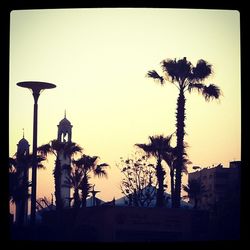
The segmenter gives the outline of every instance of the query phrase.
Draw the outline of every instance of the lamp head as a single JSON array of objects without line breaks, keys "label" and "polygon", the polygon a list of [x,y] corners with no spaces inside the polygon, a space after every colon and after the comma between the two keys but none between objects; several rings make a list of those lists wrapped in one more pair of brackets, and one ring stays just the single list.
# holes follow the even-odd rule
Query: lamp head
[{"label": "lamp head", "polygon": [[41,90],[54,88],[57,86],[54,84],[45,82],[35,81],[25,81],[23,82],[19,82],[18,81],[17,86],[27,88],[32,90],[34,94],[35,93],[40,93]]}]

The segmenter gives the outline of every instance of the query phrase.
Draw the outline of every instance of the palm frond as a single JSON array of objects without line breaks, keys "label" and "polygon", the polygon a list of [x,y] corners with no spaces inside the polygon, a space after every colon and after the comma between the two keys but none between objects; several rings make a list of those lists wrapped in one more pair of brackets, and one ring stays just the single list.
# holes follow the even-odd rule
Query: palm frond
[{"label": "palm frond", "polygon": [[192,90],[196,90],[199,92],[197,93],[202,93],[203,89],[204,89],[205,85],[201,83],[190,83],[188,86],[188,91],[191,93]]},{"label": "palm frond", "polygon": [[153,156],[158,157],[160,154],[163,158],[164,153],[171,152],[173,148],[170,146],[170,142],[172,137],[172,135],[165,137],[162,135],[156,135],[154,136],[149,136],[149,139],[150,143],[148,144],[135,144],[136,146],[140,148],[149,156]]},{"label": "palm frond", "polygon": [[47,159],[45,157],[41,155],[37,155],[36,162],[37,160],[37,165],[38,169],[46,169],[45,165],[41,163],[43,161]]},{"label": "palm frond", "polygon": [[157,81],[159,81],[162,86],[164,83],[164,78],[158,74],[155,70],[151,70],[150,72],[149,70],[146,76],[152,78]]},{"label": "palm frond", "polygon": [[53,151],[53,150],[50,144],[46,144],[42,145],[37,148],[37,152],[41,154],[41,155],[46,157],[47,155],[52,153]]},{"label": "palm frond", "polygon": [[43,161],[47,159],[45,157],[41,155],[37,155],[37,159],[36,159],[39,164],[42,160]]},{"label": "palm frond", "polygon": [[175,155],[174,157],[173,153],[168,152],[164,152],[162,157],[163,159],[167,164],[170,168],[172,167],[174,159],[175,159]]},{"label": "palm frond", "polygon": [[89,171],[87,170],[93,169],[94,171],[94,167],[95,168],[98,157],[99,156],[92,156],[94,157],[87,155],[83,154],[80,159],[76,160],[73,160],[73,164],[74,164],[79,168],[83,169],[85,171]]},{"label": "palm frond", "polygon": [[192,76],[194,80],[195,79],[199,81],[202,80],[203,80],[210,76],[212,73],[212,65],[208,64],[205,60],[201,59],[197,62],[196,67],[193,68]]},{"label": "palm frond", "polygon": [[164,60],[161,62],[162,69],[171,79],[173,83],[175,81],[179,83],[185,79],[191,78],[190,77],[193,65],[192,67],[192,65],[189,61],[188,62],[185,56],[183,59],[179,59],[178,62],[175,58],[174,60],[170,59]]},{"label": "palm frond", "polygon": [[219,98],[221,95],[222,94],[220,88],[217,86],[213,84],[208,85],[210,86],[205,86],[203,89],[202,94],[207,102],[208,101],[209,101],[213,99],[219,99]]},{"label": "palm frond", "polygon": [[107,177],[107,173],[105,169],[103,169],[103,166],[99,165],[98,164],[94,170],[94,175],[98,177]]},{"label": "palm frond", "polygon": [[67,142],[66,144],[65,142],[63,149],[65,159],[68,155],[70,157],[75,154],[79,152],[79,153],[82,152],[83,149],[80,146],[73,142]]},{"label": "palm frond", "polygon": [[179,59],[177,62],[177,69],[178,77],[182,80],[189,78],[191,74],[191,69],[192,71],[193,65],[192,66],[191,62],[187,61],[186,57],[182,58],[184,59]]},{"label": "palm frond", "polygon": [[147,155],[148,156],[152,156],[153,154],[153,149],[151,145],[145,144],[135,144],[135,146],[136,146],[144,151]]},{"label": "palm frond", "polygon": [[161,62],[161,66],[163,71],[164,72],[169,75],[169,78],[170,76],[172,82],[177,79],[176,76],[177,71],[176,70],[176,59],[172,60],[173,59],[166,59],[168,60],[164,60]]},{"label": "palm frond", "polygon": [[46,169],[45,165],[41,164],[43,163],[38,163],[37,166],[38,169]]},{"label": "palm frond", "polygon": [[57,140],[52,140],[51,142],[51,146],[52,150],[55,150],[57,152],[61,151],[65,147],[65,143],[61,142]]},{"label": "palm frond", "polygon": [[188,159],[185,157],[183,159],[183,163],[182,172],[186,174],[188,174],[187,164],[188,166],[188,164],[192,164],[192,162]]},{"label": "palm frond", "polygon": [[172,146],[171,148],[170,143],[172,136],[172,135],[165,137],[162,135],[157,135],[155,136],[151,136],[149,137],[151,148],[152,146],[153,150],[161,154],[162,155],[163,153],[172,151]]},{"label": "palm frond", "polygon": [[103,164],[99,164],[98,166],[103,167],[109,166],[109,164],[105,163],[101,163]]}]

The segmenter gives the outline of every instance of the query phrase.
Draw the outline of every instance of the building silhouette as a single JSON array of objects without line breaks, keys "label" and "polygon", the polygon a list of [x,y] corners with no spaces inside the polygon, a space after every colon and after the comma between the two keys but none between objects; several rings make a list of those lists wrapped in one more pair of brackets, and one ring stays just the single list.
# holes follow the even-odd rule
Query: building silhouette
[{"label": "building silhouette", "polygon": [[[189,174],[188,178],[191,180],[195,179],[199,181],[203,185],[205,190],[204,194],[198,197],[198,202],[197,206],[201,209],[212,209],[217,203],[225,200],[231,195],[230,192],[239,192],[240,186],[240,175],[241,161],[233,161],[229,163],[229,167],[224,167],[220,164],[215,167],[209,168],[202,168],[204,169],[199,168],[200,170]],[[191,198],[190,203],[192,204],[195,202]]]},{"label": "building silhouette", "polygon": [[[70,187],[65,185],[64,185],[68,178],[70,174],[70,170],[69,167],[71,164],[71,160],[69,156],[66,156],[63,151],[59,152],[58,153],[58,157],[61,163],[61,196],[63,204],[63,207],[69,207],[70,205]],[[71,123],[66,117],[66,112],[65,110],[64,118],[60,121],[58,125],[58,134],[57,139],[59,142],[66,143],[71,143],[72,135],[72,127]]]},{"label": "building silhouette", "polygon": [[28,178],[29,158],[29,148],[30,146],[27,140],[24,138],[24,134],[23,133],[23,138],[19,141],[17,145],[16,162],[17,163],[16,170],[17,177],[16,190],[18,193],[18,197],[15,202],[16,206],[16,223],[21,225],[25,223],[27,223],[28,207]]}]

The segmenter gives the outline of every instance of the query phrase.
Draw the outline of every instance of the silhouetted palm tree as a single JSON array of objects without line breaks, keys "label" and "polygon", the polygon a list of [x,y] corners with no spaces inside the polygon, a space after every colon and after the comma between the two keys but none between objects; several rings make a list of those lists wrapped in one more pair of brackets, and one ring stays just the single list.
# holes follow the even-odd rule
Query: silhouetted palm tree
[{"label": "silhouetted palm tree", "polygon": [[121,157],[121,163],[117,165],[121,172],[123,177],[120,186],[121,191],[125,196],[124,200],[126,204],[130,206],[149,207],[156,198],[157,189],[155,188],[158,184],[158,181],[156,179],[156,169],[153,164],[148,162],[148,156],[139,154],[137,150],[133,156],[134,157],[130,157],[125,160]]},{"label": "silhouetted palm tree", "polygon": [[94,176],[101,177],[107,177],[107,173],[105,169],[109,165],[106,163],[97,164],[98,162],[99,157],[97,156],[93,156],[93,157],[83,154],[81,158],[77,160],[74,160],[73,163],[79,169],[81,169],[81,180],[78,181],[80,181],[77,185],[77,189],[75,189],[75,196],[78,200],[78,190],[80,189],[82,193],[82,207],[86,207],[86,200],[90,191],[91,186],[89,183],[90,175],[92,172]]},{"label": "silhouetted palm tree", "polygon": [[221,94],[221,90],[216,85],[212,84],[207,86],[201,82],[209,77],[212,73],[212,65],[208,64],[205,60],[201,59],[198,61],[195,67],[184,57],[183,59],[177,60],[168,59],[161,62],[161,64],[164,75],[160,76],[155,70],[148,71],[147,76],[159,81],[163,86],[167,80],[175,85],[179,90],[179,94],[177,102],[177,107],[176,118],[177,122],[176,125],[177,129],[176,133],[177,137],[177,150],[176,171],[175,192],[174,207],[180,207],[180,199],[182,178],[183,160],[184,151],[185,119],[185,101],[186,103],[185,92],[188,90],[190,93],[192,90],[196,90],[204,96],[206,101],[213,99],[218,99]]},{"label": "silhouetted palm tree", "polygon": [[[73,207],[75,208],[79,208],[81,204],[81,199],[79,193],[79,192],[81,185],[82,180],[84,176],[84,174],[83,169],[75,164],[74,165],[74,160],[73,162],[73,167],[71,167],[70,175],[66,178],[66,180],[64,184],[64,186],[69,187],[74,189],[73,198]],[[88,191],[90,188],[89,186]]]},{"label": "silhouetted palm tree", "polygon": [[172,137],[171,135],[166,137],[162,136],[164,135],[161,135],[157,136],[151,136],[149,137],[150,143],[148,144],[134,144],[138,147],[145,151],[148,155],[153,156],[157,159],[156,174],[158,182],[159,188],[158,186],[157,195],[156,206],[161,208],[164,204],[164,177],[166,172],[164,170],[161,163],[163,159],[169,157],[168,155],[172,154],[173,149],[170,144],[171,139]]},{"label": "silhouetted palm tree", "polygon": [[[176,146],[175,148],[172,149],[172,152],[168,153],[169,152],[165,153],[164,152],[163,159],[167,164],[169,166],[170,172],[170,189],[171,195],[172,207],[174,207],[174,202],[175,184],[174,180],[176,168],[177,150]],[[193,163],[187,158],[187,154],[185,148],[187,147],[187,143],[184,143],[184,151],[183,162],[183,166],[182,173],[183,171],[186,175],[188,173],[187,169],[187,165]]]},{"label": "silhouetted palm tree", "polygon": [[53,154],[56,158],[55,163],[55,167],[53,172],[54,178],[55,187],[56,209],[60,211],[63,207],[63,202],[61,196],[61,178],[62,170],[61,161],[58,156],[62,153],[65,159],[68,157],[70,158],[75,154],[82,151],[82,149],[80,146],[73,142],[61,142],[57,140],[52,140],[51,143],[42,145],[38,148],[38,152],[40,152],[43,156],[47,157],[48,154]]},{"label": "silhouetted palm tree", "polygon": [[183,185],[183,190],[188,193],[187,194],[187,195],[183,197],[186,198],[188,197],[192,202],[193,199],[194,203],[194,209],[196,209],[199,201],[204,193],[206,192],[204,184],[203,186],[200,181],[195,179],[189,179],[188,183],[187,185]]},{"label": "silhouetted palm tree", "polygon": [[[28,169],[32,167],[32,163],[33,155],[31,154],[26,154],[24,155],[16,153],[13,157],[9,157],[9,198],[11,202],[16,204],[16,208],[18,203],[18,213],[16,217],[16,220],[19,225],[22,225],[24,221],[25,216],[27,216],[27,214],[25,214],[25,208],[27,204],[27,201],[30,196],[29,192],[28,194],[28,189],[31,185],[31,183],[28,179]],[[41,161],[45,160],[44,158],[38,155],[37,160],[38,164],[37,165],[38,169],[43,169],[45,168]],[[16,211],[17,213],[17,208]]]}]

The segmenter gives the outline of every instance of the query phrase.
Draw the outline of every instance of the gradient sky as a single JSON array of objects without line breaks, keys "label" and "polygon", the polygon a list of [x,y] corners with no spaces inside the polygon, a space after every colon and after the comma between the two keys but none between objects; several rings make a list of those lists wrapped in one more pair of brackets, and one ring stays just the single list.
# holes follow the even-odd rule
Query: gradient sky
[{"label": "gradient sky", "polygon": [[[175,115],[178,89],[169,83],[163,87],[145,76],[148,70],[154,69],[161,73],[160,63],[164,58],[179,59],[185,57],[195,65],[198,59],[204,59],[213,65],[214,73],[206,82],[216,84],[223,90],[222,100],[208,103],[196,93],[186,94],[186,140],[189,144],[188,155],[193,164],[205,167],[221,163],[227,167],[232,160],[241,160],[241,129],[240,90],[241,86],[240,65],[240,31],[239,12],[231,10],[212,10],[131,8],[98,8],[88,9],[26,10],[11,11],[10,33],[10,67],[9,144],[10,156],[16,152],[16,145],[22,137],[23,129],[32,149],[33,99],[30,91],[16,86],[17,81],[44,81],[56,84],[57,88],[43,91],[38,102],[38,146],[57,138],[57,125],[64,116],[64,110],[67,109],[67,117],[73,125],[73,140],[83,147],[86,154],[100,156],[100,162],[106,162],[110,164],[108,180],[91,179],[96,183],[96,189],[102,191],[97,196],[107,201],[121,196],[119,188],[120,176],[116,166],[121,157],[127,157],[135,151],[134,143],[148,143],[148,136],[160,134],[169,135],[175,131]],[[54,190],[52,171],[54,166],[54,159],[50,158],[46,163],[47,169],[38,171],[38,197],[45,196],[50,197]],[[184,175],[184,182],[188,179]]]}]

